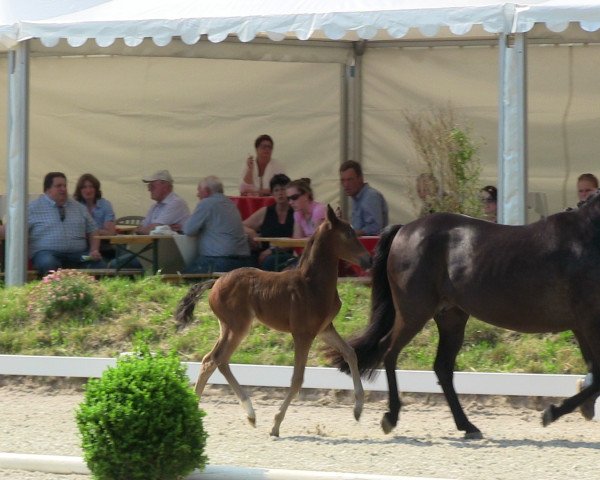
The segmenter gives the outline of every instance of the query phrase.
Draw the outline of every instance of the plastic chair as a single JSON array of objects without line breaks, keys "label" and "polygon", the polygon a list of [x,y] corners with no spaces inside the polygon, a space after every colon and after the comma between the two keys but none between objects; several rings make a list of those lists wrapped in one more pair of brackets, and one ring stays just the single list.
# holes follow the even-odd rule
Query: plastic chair
[{"label": "plastic chair", "polygon": [[145,217],[143,216],[122,216],[124,217],[117,218],[115,222],[118,225],[133,225],[137,226],[141,225]]}]

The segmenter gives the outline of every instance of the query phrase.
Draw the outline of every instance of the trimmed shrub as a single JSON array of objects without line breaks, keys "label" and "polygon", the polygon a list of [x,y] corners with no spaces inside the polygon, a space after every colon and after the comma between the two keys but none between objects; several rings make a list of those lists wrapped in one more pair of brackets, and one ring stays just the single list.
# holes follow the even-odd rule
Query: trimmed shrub
[{"label": "trimmed shrub", "polygon": [[204,469],[208,458],[203,454],[207,436],[204,430],[202,420],[205,412],[198,409],[197,397],[189,385],[185,369],[175,354],[151,354],[147,345],[137,346],[133,355],[119,357],[116,367],[107,369],[100,379],[92,379],[86,384],[85,396],[76,413],[76,420],[81,435],[85,461],[97,480],[172,480],[181,478],[196,468]]}]

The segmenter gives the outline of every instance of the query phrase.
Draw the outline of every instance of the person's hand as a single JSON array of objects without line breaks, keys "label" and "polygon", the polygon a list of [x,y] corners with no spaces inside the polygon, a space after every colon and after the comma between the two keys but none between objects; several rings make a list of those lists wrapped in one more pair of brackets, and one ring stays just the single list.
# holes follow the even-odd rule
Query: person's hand
[{"label": "person's hand", "polygon": [[252,155],[249,155],[246,160],[248,169],[252,170],[254,166],[254,159]]},{"label": "person's hand", "polygon": [[102,259],[100,252],[97,250],[92,250],[89,253],[89,255],[93,261],[98,261]]},{"label": "person's hand", "polygon": [[173,231],[178,232],[182,231],[182,225],[180,224],[171,224],[170,227]]}]

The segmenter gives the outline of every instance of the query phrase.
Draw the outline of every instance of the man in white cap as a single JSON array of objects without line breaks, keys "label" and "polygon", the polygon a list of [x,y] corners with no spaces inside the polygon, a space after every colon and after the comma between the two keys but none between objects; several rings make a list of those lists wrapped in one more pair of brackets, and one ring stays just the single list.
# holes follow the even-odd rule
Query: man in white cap
[{"label": "man in white cap", "polygon": [[173,179],[168,170],[159,170],[151,175],[143,178],[142,181],[146,183],[151,197],[156,203],[151,206],[142,224],[135,232],[139,234],[147,234],[156,227],[162,225],[169,225],[173,231],[180,231],[184,223],[190,215],[190,211],[186,202],[173,191]]}]

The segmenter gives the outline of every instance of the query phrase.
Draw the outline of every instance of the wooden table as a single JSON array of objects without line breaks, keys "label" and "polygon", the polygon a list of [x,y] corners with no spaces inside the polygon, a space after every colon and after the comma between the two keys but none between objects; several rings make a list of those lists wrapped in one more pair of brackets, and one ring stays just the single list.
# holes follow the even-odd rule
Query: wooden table
[{"label": "wooden table", "polygon": [[[268,242],[272,247],[287,248],[295,248],[300,249],[305,247],[309,239],[307,238],[270,237],[255,237],[255,242]],[[346,265],[343,266],[343,276],[364,276],[369,275],[362,268],[356,265],[353,265],[347,262],[342,262]],[[379,240],[379,236],[359,236],[359,240],[371,255],[374,251]],[[342,271],[342,267],[340,267],[340,275]]]},{"label": "wooden table", "polygon": [[305,247],[309,239],[307,238],[301,238],[279,237],[255,237],[255,241],[258,243],[263,242],[268,242],[272,247],[287,248],[301,248]]}]

